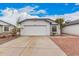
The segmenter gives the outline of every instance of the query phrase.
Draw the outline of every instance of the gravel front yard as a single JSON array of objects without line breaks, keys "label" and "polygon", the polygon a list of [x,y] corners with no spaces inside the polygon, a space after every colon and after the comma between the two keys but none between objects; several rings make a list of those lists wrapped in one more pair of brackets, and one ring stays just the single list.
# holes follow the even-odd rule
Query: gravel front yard
[{"label": "gravel front yard", "polygon": [[63,36],[58,36],[52,37],[52,39],[64,52],[69,56],[79,56],[79,37],[73,36],[65,35]]},{"label": "gravel front yard", "polygon": [[14,36],[9,36],[11,37],[0,38],[0,44],[2,44],[14,39],[18,37]]}]

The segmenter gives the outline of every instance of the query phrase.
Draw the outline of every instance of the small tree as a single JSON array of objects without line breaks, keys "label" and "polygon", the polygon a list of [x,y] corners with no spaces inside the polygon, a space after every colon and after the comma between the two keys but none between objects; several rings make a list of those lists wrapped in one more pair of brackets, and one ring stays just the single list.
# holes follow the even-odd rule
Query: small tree
[{"label": "small tree", "polygon": [[60,33],[62,36],[62,31],[64,20],[63,18],[58,18],[54,21],[59,24],[60,24]]},{"label": "small tree", "polygon": [[21,30],[20,26],[20,22],[19,24],[20,19],[19,17],[16,23],[16,26],[11,30],[11,34],[14,36],[18,34],[20,37],[20,28]]},{"label": "small tree", "polygon": [[21,30],[20,26],[20,22],[19,24],[20,18],[21,17],[19,17],[16,23],[16,27],[17,33],[19,33],[20,36],[20,28]]},{"label": "small tree", "polygon": [[11,31],[12,36],[16,36],[17,34],[17,30],[15,26]]}]

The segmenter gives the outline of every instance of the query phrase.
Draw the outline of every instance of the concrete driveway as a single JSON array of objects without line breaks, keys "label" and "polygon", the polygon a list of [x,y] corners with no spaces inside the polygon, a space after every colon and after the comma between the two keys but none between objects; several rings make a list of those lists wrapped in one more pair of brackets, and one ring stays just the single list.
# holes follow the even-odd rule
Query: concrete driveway
[{"label": "concrete driveway", "polygon": [[50,37],[43,37],[39,36],[41,37],[20,37],[18,38],[8,42],[1,45],[0,46],[0,55],[7,56],[65,56],[66,55],[55,43],[51,41]]}]

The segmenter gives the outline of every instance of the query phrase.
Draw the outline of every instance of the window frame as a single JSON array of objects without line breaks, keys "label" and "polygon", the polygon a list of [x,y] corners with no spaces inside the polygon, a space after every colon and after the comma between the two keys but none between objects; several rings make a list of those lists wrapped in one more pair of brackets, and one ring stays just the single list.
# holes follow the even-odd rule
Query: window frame
[{"label": "window frame", "polygon": [[52,26],[52,32],[57,32],[57,26]]},{"label": "window frame", "polygon": [[[9,26],[4,26],[4,32],[8,32],[9,30]],[[6,29],[5,30],[5,28],[6,28]]]}]

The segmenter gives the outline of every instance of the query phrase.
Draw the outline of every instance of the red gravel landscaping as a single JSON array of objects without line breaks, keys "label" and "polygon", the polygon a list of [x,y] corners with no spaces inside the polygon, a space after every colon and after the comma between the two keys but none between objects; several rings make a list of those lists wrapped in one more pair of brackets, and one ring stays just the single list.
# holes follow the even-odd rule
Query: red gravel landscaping
[{"label": "red gravel landscaping", "polygon": [[79,37],[73,36],[65,35],[63,36],[53,36],[51,37],[54,42],[65,52],[68,56],[79,56]]},{"label": "red gravel landscaping", "polygon": [[2,44],[14,39],[18,37],[15,36],[12,36],[8,37],[0,38],[0,44]]}]

